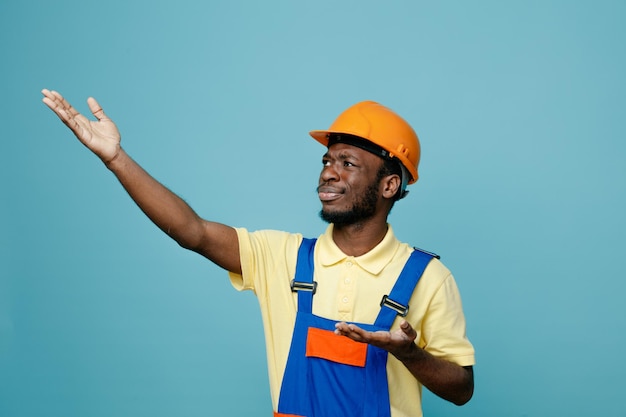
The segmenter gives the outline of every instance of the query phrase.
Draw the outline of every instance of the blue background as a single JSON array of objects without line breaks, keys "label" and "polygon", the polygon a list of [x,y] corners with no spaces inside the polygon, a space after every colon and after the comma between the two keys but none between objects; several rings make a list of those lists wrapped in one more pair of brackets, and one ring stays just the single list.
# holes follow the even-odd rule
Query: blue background
[{"label": "blue background", "polygon": [[626,2],[622,1],[247,1],[1,1],[0,6],[1,98],[0,299],[0,416],[267,416],[271,414],[262,328],[254,295],[233,291],[224,272],[197,255],[182,250],[147,220],[97,158],[90,154],[40,101],[41,88],[59,89],[80,111],[87,112],[86,97],[95,96],[121,129],[125,149],[153,175],[184,198],[205,218],[251,229],[274,228],[315,236],[323,230],[315,188],[324,149],[307,135],[308,130],[326,128],[343,109],[360,100],[376,100],[396,110],[414,125],[423,145],[420,179],[407,198],[394,207],[390,220],[401,239],[439,253],[454,273],[462,292],[470,337],[477,350],[475,398],[461,409],[428,394],[423,404],[426,416],[626,416],[623,398],[626,319],[624,272],[626,192],[626,80]]}]

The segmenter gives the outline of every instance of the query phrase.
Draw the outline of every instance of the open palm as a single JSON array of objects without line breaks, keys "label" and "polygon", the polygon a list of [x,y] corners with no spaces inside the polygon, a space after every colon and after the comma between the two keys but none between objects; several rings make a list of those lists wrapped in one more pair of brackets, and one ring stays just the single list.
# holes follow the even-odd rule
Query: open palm
[{"label": "open palm", "polygon": [[93,98],[89,98],[87,101],[92,114],[96,117],[97,121],[92,121],[78,112],[62,95],[55,91],[50,91],[46,89],[41,91],[44,96],[43,101],[62,121],[69,128],[82,143],[99,157],[104,163],[108,163],[116,157],[120,149],[120,143],[121,139],[119,131],[113,121],[107,117],[98,102]]}]

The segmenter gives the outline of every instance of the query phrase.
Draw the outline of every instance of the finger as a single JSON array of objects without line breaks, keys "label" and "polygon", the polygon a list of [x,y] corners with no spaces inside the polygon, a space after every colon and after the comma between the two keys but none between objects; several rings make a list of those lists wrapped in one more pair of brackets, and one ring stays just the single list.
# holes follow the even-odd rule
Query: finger
[{"label": "finger", "polygon": [[65,125],[73,131],[75,135],[79,137],[84,134],[84,129],[78,122],[76,117],[81,115],[72,108],[72,107],[58,92],[45,90],[41,92],[45,95],[42,101],[54,112]]},{"label": "finger", "polygon": [[347,323],[343,322],[339,322],[335,324],[335,333],[340,335],[344,335],[349,332],[349,329]]},{"label": "finger", "polygon": [[62,95],[56,91],[52,90],[49,95],[50,99],[55,102],[58,106],[69,105]]},{"label": "finger", "polygon": [[343,326],[339,327],[341,335],[345,336],[355,341],[362,342],[368,342],[372,333],[365,330],[354,324],[349,324],[343,323]]},{"label": "finger", "polygon": [[108,120],[108,118],[99,104],[95,98],[91,97],[89,97],[87,101],[89,107],[93,115],[100,121],[104,120]]},{"label": "finger", "polygon": [[55,91],[51,91],[57,98],[57,99],[61,106],[67,113],[72,118],[80,114],[61,94]]},{"label": "finger", "polygon": [[47,96],[42,99],[42,101],[65,123],[69,122],[70,116],[66,110],[67,109],[63,109],[61,105],[54,96]]},{"label": "finger", "polygon": [[344,322],[340,322],[335,325],[336,329],[342,332],[343,333],[362,333],[363,331],[362,329],[354,324],[348,324]]},{"label": "finger", "polygon": [[59,94],[50,90],[46,89],[42,89],[41,93],[46,97],[50,99],[51,100],[56,100],[56,99],[59,95]]},{"label": "finger", "polygon": [[55,91],[43,90],[44,96],[43,102],[55,112],[64,121],[78,114],[78,112],[74,110],[70,104],[64,99],[62,95]]},{"label": "finger", "polygon": [[350,333],[351,332],[351,328],[349,326],[346,322],[340,322],[335,324],[335,331],[337,334],[346,335]]},{"label": "finger", "polygon": [[400,323],[400,327],[404,334],[412,340],[413,340],[417,337],[417,333],[415,329],[405,320],[404,320]]},{"label": "finger", "polygon": [[53,110],[57,107],[57,103],[58,99],[57,96],[50,91],[46,89],[42,89],[42,93],[44,96],[42,100],[45,104]]}]

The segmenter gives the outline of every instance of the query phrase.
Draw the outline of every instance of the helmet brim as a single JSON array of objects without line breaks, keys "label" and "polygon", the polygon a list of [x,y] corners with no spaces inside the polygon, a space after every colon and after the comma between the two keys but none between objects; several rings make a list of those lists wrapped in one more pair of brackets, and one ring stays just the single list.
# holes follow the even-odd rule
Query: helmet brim
[{"label": "helmet brim", "polygon": [[325,146],[328,146],[329,140],[329,135],[331,132],[323,130],[315,130],[309,132],[310,136],[320,143]]}]

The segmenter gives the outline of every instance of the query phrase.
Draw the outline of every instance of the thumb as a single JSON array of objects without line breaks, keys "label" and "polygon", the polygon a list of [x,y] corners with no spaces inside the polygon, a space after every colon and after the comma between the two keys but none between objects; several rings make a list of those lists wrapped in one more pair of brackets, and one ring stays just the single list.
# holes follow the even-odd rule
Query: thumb
[{"label": "thumb", "polygon": [[89,97],[87,101],[89,107],[92,114],[100,121],[104,120],[108,120],[108,118],[95,98],[91,97]]},{"label": "thumb", "polygon": [[412,340],[416,339],[417,333],[413,327],[405,320],[404,320],[400,323],[400,327],[406,336]]}]

